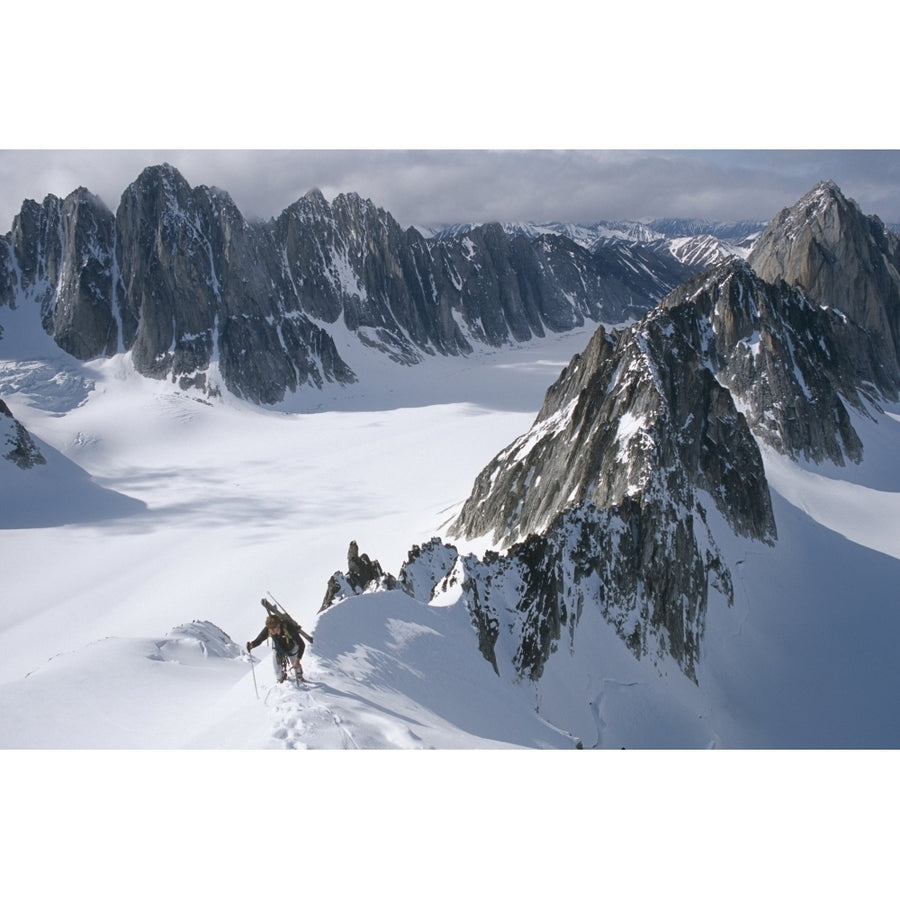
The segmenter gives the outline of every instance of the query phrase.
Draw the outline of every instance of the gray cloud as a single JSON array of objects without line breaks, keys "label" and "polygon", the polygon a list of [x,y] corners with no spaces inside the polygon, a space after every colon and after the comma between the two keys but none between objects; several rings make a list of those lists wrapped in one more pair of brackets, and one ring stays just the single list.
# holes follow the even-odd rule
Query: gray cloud
[{"label": "gray cloud", "polygon": [[62,197],[81,185],[89,189],[114,210],[121,194],[145,166],[166,161],[177,167],[192,185],[214,185],[227,191],[247,217],[270,218],[315,186],[330,199],[340,192],[356,192],[389,211],[403,226],[503,220],[592,222],[602,219],[646,219],[665,216],[705,217],[716,220],[769,219],[822,179],[831,178],[867,212],[890,222],[900,222],[900,151],[886,150],[673,150],[568,150],[244,150],[126,150],[9,150],[0,152],[0,232],[6,231],[25,198],[40,200],[50,192]]},{"label": "gray cloud", "polygon": [[[768,219],[823,178],[832,178],[868,212],[900,222],[900,157],[896,150],[663,150],[668,147],[895,147],[894,31],[872,27],[868,15],[788,13],[781,3],[766,11],[707,4],[594,5],[565,3],[533,12],[480,3],[418,6],[410,19],[406,3],[276,4],[279,9],[216,9],[182,2],[118,10],[115,16],[50,0],[49,4],[11,4],[5,16],[4,146],[22,149],[0,150],[0,234],[8,228],[23,199],[65,194],[83,184],[115,209],[122,191],[148,164],[171,161],[192,184],[211,184],[228,191],[247,216],[271,217],[311,188],[356,192],[388,210],[404,225],[499,219],[581,221],[683,215],[723,219]],[[74,147],[318,147],[306,150],[32,150],[65,142]],[[609,150],[328,150],[359,147],[616,147]],[[825,34],[840,34],[840,52],[820,54]]]}]

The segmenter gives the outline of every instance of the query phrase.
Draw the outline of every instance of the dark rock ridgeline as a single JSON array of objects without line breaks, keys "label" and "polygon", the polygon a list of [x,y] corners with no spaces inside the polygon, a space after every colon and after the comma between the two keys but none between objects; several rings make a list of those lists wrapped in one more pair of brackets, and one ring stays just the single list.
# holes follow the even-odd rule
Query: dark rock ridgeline
[{"label": "dark rock ridgeline", "polygon": [[741,408],[754,434],[781,454],[817,462],[828,460],[840,465],[862,459],[862,444],[851,423],[850,408],[866,414],[867,406],[896,395],[897,384],[883,364],[882,341],[843,313],[811,302],[805,295],[782,282],[771,284],[758,277],[746,264],[729,263],[692,280],[664,299],[662,306],[673,318]]},{"label": "dark rock ridgeline", "polygon": [[416,229],[403,230],[389,214],[354,194],[341,195],[329,204],[318,190],[310,192],[270,222],[248,222],[225,192],[204,186],[193,188],[171,165],[149,167],[126,189],[114,214],[82,188],[63,200],[49,195],[42,204],[26,201],[9,234],[0,239],[0,302],[23,310],[37,303],[44,328],[62,348],[81,360],[129,350],[139,373],[214,392],[207,375],[215,361],[226,389],[259,404],[276,403],[300,387],[353,382],[357,377],[341,356],[328,329],[334,326],[401,364],[413,365],[426,355],[470,353],[474,342],[497,346],[579,326],[586,321],[617,321],[645,311],[692,271],[665,254],[605,248],[593,253],[558,235],[532,241],[506,233],[498,226],[482,226],[456,238],[428,241]]},{"label": "dark rock ridgeline", "polygon": [[118,340],[118,325],[110,304],[113,289],[115,218],[101,201],[81,187],[63,200],[49,195],[41,204],[26,200],[6,239],[0,239],[0,303],[14,304],[16,298],[32,300],[39,307],[41,323],[63,350],[80,359],[114,353]]},{"label": "dark rock ridgeline", "polygon": [[469,538],[493,532],[495,542],[509,543],[541,531],[565,508],[587,502],[599,507],[612,507],[631,496],[667,496],[684,508],[693,508],[693,491],[707,492],[736,532],[763,540],[773,539],[775,531],[761,456],[743,415],[736,407],[729,391],[721,385],[699,342],[707,321],[697,309],[686,306],[656,311],[628,330],[610,333],[599,328],[583,353],[575,357],[548,391],[533,428],[508,446],[482,471],[454,526],[455,533]]}]

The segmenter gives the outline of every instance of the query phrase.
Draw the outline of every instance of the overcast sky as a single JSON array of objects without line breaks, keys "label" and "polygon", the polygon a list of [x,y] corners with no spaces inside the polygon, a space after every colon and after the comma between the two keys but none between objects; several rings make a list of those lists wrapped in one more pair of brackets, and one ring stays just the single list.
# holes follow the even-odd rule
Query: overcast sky
[{"label": "overcast sky", "polygon": [[[114,210],[123,191],[147,165],[170,161],[193,185],[208,184],[227,191],[247,217],[270,218],[314,187],[331,199],[339,192],[355,192],[385,208],[404,226],[504,220],[588,222],[673,216],[769,220],[822,179],[831,178],[868,213],[900,223],[900,156],[896,114],[894,30],[872,26],[883,17],[875,0],[808,13],[777,0],[734,9],[706,0],[651,0],[627,10],[563,0],[533,8],[466,0],[436,6],[396,0],[319,5],[257,0],[250,7],[167,0],[132,9],[98,0],[45,0],[40,4],[14,4],[5,14],[3,55],[6,78],[0,125],[0,235],[8,230],[23,201],[87,187]],[[278,148],[267,150],[143,150],[139,147]],[[772,148],[866,148],[858,150],[768,150]]]},{"label": "overcast sky", "polygon": [[192,185],[212,185],[226,190],[247,217],[271,218],[312,188],[320,188],[330,200],[339,192],[356,192],[386,209],[404,226],[507,220],[542,222],[558,220],[587,224],[602,219],[642,219],[667,216],[704,217],[725,222],[742,218],[768,220],[822,179],[831,178],[868,213],[893,223],[900,222],[900,151],[375,151],[134,151],[5,151],[0,152],[0,232],[7,231],[24,198],[42,200],[49,192],[62,197],[83,185],[115,210],[121,193],[147,165],[166,161],[177,167]]}]

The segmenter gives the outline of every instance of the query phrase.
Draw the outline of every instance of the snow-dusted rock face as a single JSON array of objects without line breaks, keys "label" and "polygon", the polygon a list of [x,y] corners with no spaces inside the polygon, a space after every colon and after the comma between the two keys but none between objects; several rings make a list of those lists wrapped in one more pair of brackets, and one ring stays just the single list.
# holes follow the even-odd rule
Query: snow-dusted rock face
[{"label": "snow-dusted rock face", "polygon": [[455,585],[454,576],[459,555],[455,547],[446,544],[434,537],[431,541],[421,546],[415,544],[411,549],[398,577],[398,585],[409,594],[424,603],[441,603],[441,598]]},{"label": "snow-dusted rock face", "polygon": [[63,350],[80,359],[114,353],[118,342],[118,327],[111,305],[114,271],[114,216],[101,201],[80,187],[64,200],[49,195],[41,204],[26,200],[7,237],[0,240],[0,303],[23,306],[38,304],[42,325]]},{"label": "snow-dusted rock face", "polygon": [[630,497],[604,510],[587,503],[565,510],[543,534],[532,534],[503,554],[488,551],[481,560],[472,553],[461,557],[453,546],[434,539],[427,547],[432,566],[430,582],[420,577],[413,585],[401,575],[398,583],[423,602],[441,605],[446,592],[465,603],[480,651],[498,675],[512,679],[539,680],[552,653],[573,650],[577,625],[586,606],[595,605],[635,657],[657,661],[674,659],[686,675],[695,680],[710,590],[714,590],[726,604],[734,601],[731,578],[706,524],[700,504],[690,510]]},{"label": "snow-dusted rock face", "polygon": [[273,224],[273,239],[279,247],[287,274],[303,309],[316,318],[330,324],[339,320],[365,344],[377,348],[397,362],[411,365],[421,359],[421,353],[459,354],[471,349],[454,319],[449,301],[436,290],[431,258],[424,238],[412,228],[405,232],[389,214],[355,194],[339,195],[330,205],[319,191],[312,191],[284,211]]},{"label": "snow-dusted rock face", "polygon": [[470,537],[491,533],[498,543],[507,544],[546,529],[554,517],[570,506],[587,502],[597,507],[614,507],[627,498],[669,498],[687,509],[694,508],[693,492],[706,491],[737,532],[765,540],[775,535],[760,454],[743,415],[736,408],[729,391],[719,383],[710,360],[703,355],[696,336],[705,332],[707,321],[696,311],[660,309],[627,330],[610,334],[600,327],[583,354],[576,356],[549,391],[532,429],[508,446],[482,471],[454,526],[455,534]]},{"label": "snow-dusted rock face", "polygon": [[472,339],[495,346],[512,339],[520,342],[549,332],[562,332],[591,321],[617,322],[640,317],[671,289],[697,270],[681,264],[666,254],[657,254],[640,246],[623,244],[588,249],[555,232],[531,236],[493,224],[475,227],[463,235],[433,243],[432,251],[436,262],[438,288],[460,314]]},{"label": "snow-dusted rock face", "polygon": [[[849,413],[896,396],[897,382],[890,358],[895,317],[894,242],[874,221],[858,217],[833,186],[823,186],[803,200],[808,211],[781,218],[786,222],[850,221],[826,249],[795,224],[776,231],[783,244],[798,242],[831,259],[832,275],[820,270],[807,280],[820,292],[817,304],[779,278],[770,284],[737,258],[725,261],[680,286],[634,326],[609,333],[602,327],[549,390],[533,428],[510,444],[482,471],[451,532],[466,539],[489,535],[507,554],[464,559],[465,594],[484,655],[497,668],[502,659],[512,659],[518,675],[539,678],[548,657],[566,642],[573,646],[575,628],[586,604],[595,604],[635,655],[671,656],[694,679],[710,592],[732,600],[732,580],[708,523],[712,506],[737,536],[771,543],[778,539],[758,439],[788,457],[842,464],[860,461],[863,448]],[[795,248],[773,241],[767,259],[791,259]],[[848,293],[835,310],[835,294]]]},{"label": "snow-dusted rock face", "polygon": [[193,188],[171,165],[149,167],[124,191],[115,214],[82,188],[63,200],[49,195],[41,205],[28,200],[0,245],[0,302],[32,315],[36,304],[45,330],[68,352],[82,360],[128,350],[139,373],[215,393],[208,369],[216,361],[226,389],[257,403],[274,404],[299,387],[352,382],[357,377],[336,349],[335,336],[348,334],[402,364],[413,364],[430,354],[466,354],[478,343],[496,346],[581,326],[587,321],[619,321],[641,315],[694,270],[646,249],[586,250],[560,234],[530,240],[490,225],[444,240],[426,240],[416,229],[403,230],[389,214],[354,194],[340,195],[331,203],[314,190],[267,223],[246,221],[227,193],[203,186]]},{"label": "snow-dusted rock face", "polygon": [[6,404],[0,399],[0,458],[13,463],[22,469],[29,469],[37,465],[44,465],[46,461],[29,433],[14,417]]},{"label": "snow-dusted rock face", "polygon": [[864,411],[865,405],[895,394],[895,385],[882,362],[882,341],[838,310],[816,305],[784,283],[770,284],[758,277],[746,264],[733,262],[715,268],[680,287],[663,301],[660,311],[649,316],[666,316],[698,353],[720,383],[729,390],[738,408],[744,413],[755,435],[784,455],[818,462],[827,459],[839,464],[861,460],[862,446],[848,415],[848,405]]},{"label": "snow-dusted rock face", "polygon": [[278,402],[289,391],[306,384],[320,385],[325,381],[353,381],[353,375],[340,358],[330,336],[305,315],[282,270],[281,256],[264,226],[247,223],[226,193],[205,187],[191,188],[177,170],[162,166],[146,170],[123,194],[117,214],[118,301],[122,314],[124,346],[132,351],[136,369],[150,377],[176,377],[183,386],[205,386],[205,371],[216,356],[224,383],[232,392],[258,403]]},{"label": "snow-dusted rock face", "polygon": [[871,336],[883,369],[882,377],[900,389],[900,237],[886,229],[877,217],[864,215],[855,201],[845,197],[832,181],[819,184],[792,207],[781,212],[760,237],[747,261],[764,280],[774,283],[780,279],[801,290],[812,302],[838,310]]},{"label": "snow-dusted rock face", "polygon": [[[507,554],[470,566],[470,605],[481,619],[497,622],[496,635],[506,637],[511,627],[499,627],[503,610],[515,610],[513,632],[519,635],[513,655],[518,673],[536,678],[566,629],[573,629],[585,604],[596,604],[635,655],[670,655],[690,677],[694,677],[711,585],[730,603],[731,579],[706,520],[711,502],[737,533],[763,541],[775,540],[776,530],[761,456],[746,421],[691,339],[700,328],[697,317],[682,324],[677,314],[661,309],[626,331],[609,334],[601,328],[550,389],[533,428],[500,453],[481,473],[453,528],[458,536],[473,537],[491,533],[498,544],[510,546]],[[490,570],[498,565],[505,574],[500,578]]]}]

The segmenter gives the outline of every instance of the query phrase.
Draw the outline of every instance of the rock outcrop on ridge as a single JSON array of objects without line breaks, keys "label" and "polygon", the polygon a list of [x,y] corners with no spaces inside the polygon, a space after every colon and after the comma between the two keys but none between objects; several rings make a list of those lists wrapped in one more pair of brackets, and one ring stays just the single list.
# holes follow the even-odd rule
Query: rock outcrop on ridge
[{"label": "rock outcrop on ridge", "polygon": [[330,577],[319,612],[323,612],[334,604],[353,596],[380,590],[393,590],[397,585],[397,580],[389,573],[385,573],[377,560],[372,560],[364,553],[360,555],[356,541],[351,541],[348,550],[346,572],[337,571]]}]

